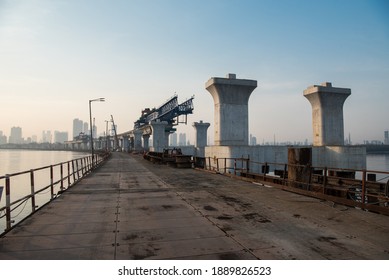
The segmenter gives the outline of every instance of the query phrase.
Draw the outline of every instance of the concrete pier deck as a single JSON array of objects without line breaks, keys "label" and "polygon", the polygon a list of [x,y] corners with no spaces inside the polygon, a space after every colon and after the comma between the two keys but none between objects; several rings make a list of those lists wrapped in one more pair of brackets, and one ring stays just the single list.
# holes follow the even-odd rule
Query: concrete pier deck
[{"label": "concrete pier deck", "polygon": [[111,159],[96,171],[20,224],[0,239],[0,259],[183,259],[389,259],[389,217],[343,206],[283,191],[278,189],[242,181],[224,176],[191,169],[175,169],[167,166],[153,164],[136,155],[114,153]]}]

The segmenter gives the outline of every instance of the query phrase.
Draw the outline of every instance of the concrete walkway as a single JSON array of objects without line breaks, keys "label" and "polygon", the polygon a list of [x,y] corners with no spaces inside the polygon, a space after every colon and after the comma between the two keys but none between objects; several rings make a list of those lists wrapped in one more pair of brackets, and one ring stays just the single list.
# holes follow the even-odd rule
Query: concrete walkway
[{"label": "concrete walkway", "polygon": [[346,207],[231,178],[192,169],[175,169],[167,166],[151,164],[140,157],[116,152],[112,158],[98,170],[16,227],[0,240],[0,259],[389,259],[389,217]]}]

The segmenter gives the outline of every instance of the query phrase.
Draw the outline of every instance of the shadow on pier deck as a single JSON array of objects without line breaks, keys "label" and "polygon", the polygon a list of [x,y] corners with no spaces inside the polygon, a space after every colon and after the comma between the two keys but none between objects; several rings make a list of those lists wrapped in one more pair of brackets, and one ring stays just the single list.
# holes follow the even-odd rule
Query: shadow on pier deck
[{"label": "shadow on pier deck", "polygon": [[153,164],[144,160],[140,157],[116,152],[111,159],[95,172],[20,224],[0,239],[0,259],[389,259],[389,217],[342,206],[272,188],[192,169],[175,169],[167,166]]}]

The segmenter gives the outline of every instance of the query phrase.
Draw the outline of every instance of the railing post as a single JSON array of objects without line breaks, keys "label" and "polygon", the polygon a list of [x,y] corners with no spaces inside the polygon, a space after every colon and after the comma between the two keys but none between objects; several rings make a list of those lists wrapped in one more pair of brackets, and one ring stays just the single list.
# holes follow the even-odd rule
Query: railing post
[{"label": "railing post", "polygon": [[251,172],[250,171],[250,156],[249,156],[246,162],[246,165],[247,173]]},{"label": "railing post", "polygon": [[35,212],[35,186],[34,175],[34,171],[32,168],[30,171],[31,193],[31,202],[32,212]]},{"label": "railing post", "polygon": [[53,173],[53,165],[51,165],[50,168],[50,183],[51,199],[55,198],[54,197],[54,187],[53,183],[54,181],[53,176],[54,178]]},{"label": "railing post", "polygon": [[91,163],[91,158],[89,156],[86,158],[87,162],[87,167],[88,165],[87,171],[90,172],[92,168],[90,167],[92,166]]},{"label": "railing post", "polygon": [[6,228],[8,231],[11,227],[11,222],[12,224],[11,217],[11,211],[10,207],[11,203],[10,192],[10,178],[7,174],[5,179],[6,187]]},{"label": "railing post", "polygon": [[227,172],[227,160],[228,159],[224,158],[224,174],[228,173]]},{"label": "railing post", "polygon": [[361,197],[363,208],[364,209],[366,193],[366,171],[364,168],[362,176],[362,184]]},{"label": "railing post", "polygon": [[234,175],[236,175],[236,169],[237,165],[236,158],[234,160]]},{"label": "railing post", "polygon": [[90,172],[88,164],[89,162],[88,161],[88,157],[84,158],[85,169],[85,173],[86,173]]},{"label": "railing post", "polygon": [[285,183],[286,179],[287,175],[286,177],[287,171],[287,164],[284,164],[284,168],[283,177],[284,185]]},{"label": "railing post", "polygon": [[266,181],[266,176],[268,168],[268,164],[269,163],[265,162],[264,175],[264,181]]},{"label": "railing post", "polygon": [[84,161],[85,158],[81,158],[80,161],[81,167],[81,171],[82,175],[81,178],[84,177],[85,174]]},{"label": "railing post", "polygon": [[325,194],[325,191],[327,183],[327,167],[325,167],[324,170],[323,185],[323,194]]},{"label": "railing post", "polygon": [[71,180],[70,177],[71,179],[70,166],[70,161],[68,161],[67,164],[67,169],[68,173],[67,171],[68,183],[68,188],[69,188],[71,184]]},{"label": "railing post", "polygon": [[219,170],[219,158],[216,158],[216,168],[218,172]]},{"label": "railing post", "polygon": [[76,158],[76,166],[77,176],[77,180],[79,180],[80,179],[79,168],[78,164],[78,160]]},{"label": "railing post", "polygon": [[73,179],[73,183],[76,182],[76,176],[75,169],[74,160],[72,160],[72,171]]},{"label": "railing post", "polygon": [[63,163],[61,163],[60,168],[60,174],[61,178],[60,185],[60,191],[62,192],[64,190],[63,181]]},{"label": "railing post", "polygon": [[309,175],[308,188],[306,189],[311,190],[312,178],[312,172],[313,174],[312,170],[313,172],[312,168],[313,169],[311,165],[309,163],[307,166],[309,169]]}]

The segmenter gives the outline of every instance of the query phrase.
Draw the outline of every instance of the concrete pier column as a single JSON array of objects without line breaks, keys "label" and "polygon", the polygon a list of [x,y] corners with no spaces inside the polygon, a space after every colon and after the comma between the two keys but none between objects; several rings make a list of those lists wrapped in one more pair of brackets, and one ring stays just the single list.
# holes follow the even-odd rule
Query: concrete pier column
[{"label": "concrete pier column", "polygon": [[149,143],[150,135],[148,134],[146,134],[142,136],[143,138],[143,146],[144,150],[148,151],[149,149]]},{"label": "concrete pier column", "polygon": [[257,80],[236,79],[236,74],[228,74],[226,78],[212,78],[208,80],[205,86],[206,88],[211,94],[214,100],[214,134],[215,145],[219,146],[236,145],[248,145],[248,101],[252,92],[257,86]]},{"label": "concrete pier column", "polygon": [[125,152],[129,152],[130,146],[129,137],[127,136],[123,136],[123,151]]},{"label": "concrete pier column", "polygon": [[135,137],[131,136],[129,138],[129,147],[130,151],[134,151],[134,138]]},{"label": "concrete pier column", "polygon": [[346,99],[351,93],[351,89],[347,88],[333,88],[331,83],[326,82],[320,85],[313,85],[304,90],[304,96],[308,99],[312,106],[312,115],[313,137],[313,146],[340,146],[344,145],[344,132],[343,109],[343,105]]},{"label": "concrete pier column", "polygon": [[207,146],[207,131],[210,125],[210,123],[203,123],[203,121],[199,121],[201,122],[195,122],[191,125],[195,128],[195,141],[196,155],[200,157],[204,157],[205,152],[204,151],[205,146]]},{"label": "concrete pier column", "polygon": [[111,151],[111,146],[112,148],[111,143],[111,138],[112,137],[108,136],[106,138],[106,144],[105,142],[106,148],[108,151]]},{"label": "concrete pier column", "polygon": [[165,141],[164,139],[166,148],[169,147],[169,142],[170,134],[173,133],[169,131],[171,130],[167,131],[165,131]]},{"label": "concrete pier column", "polygon": [[150,147],[151,152],[152,151],[159,152],[163,152],[163,149],[167,147],[165,131],[165,129],[168,123],[165,121],[160,122],[152,121],[150,124],[152,128],[152,136],[153,134],[152,141],[152,147]]},{"label": "concrete pier column", "polygon": [[143,150],[142,145],[142,134],[143,134],[142,130],[136,130],[132,133],[134,133],[134,150],[139,152],[139,151]]}]

